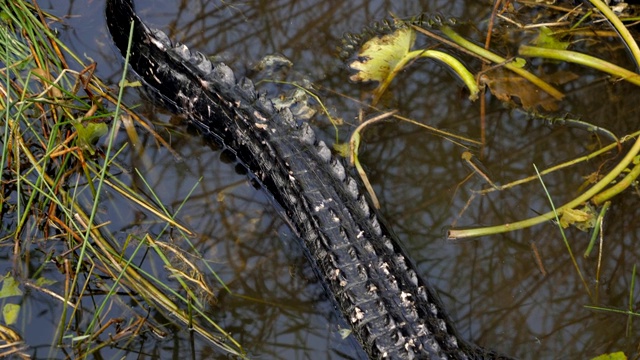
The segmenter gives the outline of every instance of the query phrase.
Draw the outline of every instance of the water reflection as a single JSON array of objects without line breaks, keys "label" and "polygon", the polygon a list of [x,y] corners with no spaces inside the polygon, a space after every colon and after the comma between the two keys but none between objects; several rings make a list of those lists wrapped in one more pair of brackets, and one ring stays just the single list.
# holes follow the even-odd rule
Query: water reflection
[{"label": "water reflection", "polygon": [[[511,190],[478,197],[465,208],[473,190],[488,187],[479,176],[466,181],[469,171],[460,158],[464,149],[405,123],[389,123],[373,127],[366,132],[363,159],[382,204],[384,214],[432,284],[436,286],[464,337],[518,358],[588,358],[604,352],[622,350],[632,355],[637,345],[637,326],[631,327],[631,336],[626,336],[625,316],[586,310],[585,305],[599,305],[620,309],[628,308],[632,268],[638,261],[637,192],[618,198],[606,220],[601,264],[596,256],[580,258],[589,236],[573,229],[567,234],[592,292],[597,293],[597,304],[591,302],[570,260],[556,226],[551,223],[520,231],[476,240],[453,242],[444,240],[447,227],[460,216],[458,226],[489,225],[518,220],[550,209],[538,181]],[[179,218],[199,235],[192,242],[236,296],[230,296],[220,289],[210,307],[220,324],[255,356],[265,358],[358,358],[363,356],[351,339],[341,340],[338,330],[344,326],[305,260],[304,253],[268,201],[267,195],[254,189],[208,145],[179,127],[161,130],[182,159],[157,146],[150,136],[135,145],[145,149],[144,156],[131,155],[129,169],[139,169],[163,202],[175,210],[180,208]],[[206,53],[222,54],[241,75],[264,54],[281,53],[293,60],[295,71],[319,83],[325,103],[349,124],[354,124],[359,105],[337,93],[358,99],[367,89],[348,83],[344,65],[333,55],[343,33],[356,31],[373,20],[387,17],[389,13],[411,15],[426,11],[438,11],[465,19],[486,19],[491,7],[479,1],[259,1],[242,3],[156,0],[136,2],[139,14],[153,26],[169,31],[170,36]],[[488,142],[483,163],[500,183],[534,174],[532,164],[545,168],[587,153],[595,143],[592,134],[577,129],[548,126],[541,121],[510,111],[493,99],[488,100]],[[407,117],[474,137],[479,137],[479,104],[469,103],[456,81],[438,65],[427,61],[411,68],[393,85],[385,106],[398,109]],[[637,129],[639,90],[628,85],[599,79],[602,75],[587,72],[581,80],[564,89],[568,95],[562,110],[622,135]],[[113,230],[122,234],[162,231],[151,216],[139,210],[126,210],[116,199],[103,205]],[[587,175],[599,169],[602,159],[594,160],[544,178],[557,205],[570,199]],[[172,339],[159,342],[165,357],[191,350],[194,358],[221,356],[199,339],[191,340],[185,329],[172,329]],[[95,36],[106,45],[98,48],[71,35],[77,48],[93,48],[90,56],[106,60],[100,72],[116,75],[120,68],[118,55],[109,48],[104,25]],[[155,121],[178,122],[147,103],[141,110]],[[131,175],[131,181],[152,199],[139,177]],[[535,245],[547,275],[543,277],[531,245]],[[321,118],[314,125],[327,130],[329,140],[331,127]],[[135,92],[128,93],[130,103],[140,101]],[[560,66],[567,70],[585,73],[576,66]],[[156,352],[147,341],[143,351]],[[352,127],[346,126],[340,130],[344,136]],[[215,279],[205,279],[219,290]]]}]

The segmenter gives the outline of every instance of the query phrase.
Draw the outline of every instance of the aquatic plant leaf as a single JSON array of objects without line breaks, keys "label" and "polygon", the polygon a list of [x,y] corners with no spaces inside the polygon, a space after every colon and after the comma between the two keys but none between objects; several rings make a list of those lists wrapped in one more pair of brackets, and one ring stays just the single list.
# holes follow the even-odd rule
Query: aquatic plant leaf
[{"label": "aquatic plant leaf", "polygon": [[333,145],[333,149],[337,152],[339,156],[346,158],[350,156],[350,148],[348,143],[334,143]]},{"label": "aquatic plant leaf", "polygon": [[55,284],[57,282],[54,280],[48,279],[44,277],[39,277],[36,281],[36,285],[40,287],[42,287]]},{"label": "aquatic plant leaf", "polygon": [[21,306],[17,304],[13,304],[9,303],[4,305],[2,311],[3,316],[5,324],[10,325],[14,324],[16,321],[18,317]]},{"label": "aquatic plant leaf", "polygon": [[612,353],[600,355],[591,359],[592,360],[627,360],[627,356],[622,352],[614,352],[616,353]]},{"label": "aquatic plant leaf", "polygon": [[23,293],[19,287],[19,283],[15,279],[14,277],[9,274],[7,274],[2,281],[2,287],[0,290],[0,298],[4,298],[12,296],[21,296]]},{"label": "aquatic plant leaf", "polygon": [[474,75],[456,58],[442,51],[422,49],[411,51],[415,41],[416,33],[412,28],[401,28],[390,34],[380,37],[375,37],[364,44],[359,54],[359,59],[352,62],[349,66],[358,72],[349,78],[353,81],[360,81],[364,82],[373,81],[380,82],[373,93],[372,106],[376,105],[394,78],[410,63],[419,58],[428,58],[437,60],[445,65],[455,72],[466,85],[470,93],[469,99],[473,101],[478,98],[479,90]]},{"label": "aquatic plant leaf", "polygon": [[558,39],[554,34],[553,30],[549,29],[548,27],[542,26],[538,35],[535,41],[536,45],[540,47],[551,49],[555,49],[564,50],[568,48],[570,44],[569,42],[563,42]]},{"label": "aquatic plant leaf", "polygon": [[586,206],[581,209],[566,209],[562,214],[560,220],[560,224],[564,229],[572,225],[578,229],[582,231],[587,231],[595,226],[596,219],[596,215],[593,209],[588,206]]},{"label": "aquatic plant leaf", "polygon": [[554,111],[558,109],[558,101],[527,80],[523,78],[501,69],[496,69],[487,72],[481,77],[481,81],[489,87],[489,89],[494,96],[503,102],[512,103],[514,97],[519,99],[522,106],[525,110],[534,110],[538,105],[548,111]]},{"label": "aquatic plant leaf", "polygon": [[141,87],[142,85],[141,81],[130,81],[126,79],[117,84],[121,87]]},{"label": "aquatic plant leaf", "polygon": [[518,68],[523,68],[525,67],[527,63],[526,59],[520,57],[516,57],[509,63]]},{"label": "aquatic plant leaf", "polygon": [[94,153],[93,147],[100,137],[108,133],[108,126],[104,123],[80,122],[73,124],[78,134],[78,145],[84,150],[88,151],[92,156]]},{"label": "aquatic plant leaf", "polygon": [[338,331],[342,340],[346,339],[352,332],[352,330],[350,329],[343,328]]},{"label": "aquatic plant leaf", "polygon": [[352,62],[349,66],[358,72],[350,77],[351,81],[363,82],[372,81],[383,82],[397,65],[409,52],[415,41],[415,32],[409,28],[401,28],[390,34],[379,37],[375,37],[366,42],[362,47],[359,53],[359,59]]}]

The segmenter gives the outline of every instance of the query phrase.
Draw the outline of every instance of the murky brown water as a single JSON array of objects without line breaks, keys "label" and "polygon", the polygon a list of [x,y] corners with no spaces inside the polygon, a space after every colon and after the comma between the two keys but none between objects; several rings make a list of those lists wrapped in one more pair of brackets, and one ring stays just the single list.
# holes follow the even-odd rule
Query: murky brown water
[{"label": "murky brown water", "polygon": [[[616,199],[605,221],[599,280],[596,284],[598,257],[581,258],[590,235],[573,229],[566,231],[596,302],[590,299],[571,262],[556,226],[551,222],[529,229],[477,239],[453,242],[446,240],[446,230],[462,211],[473,190],[488,186],[477,176],[465,181],[470,172],[460,158],[464,149],[411,125],[396,122],[376,125],[367,131],[361,153],[387,218],[425,275],[438,290],[464,338],[522,359],[559,358],[589,358],[605,352],[620,351],[636,357],[639,344],[637,320],[627,329],[627,316],[589,310],[584,306],[595,305],[619,309],[636,308],[637,289],[630,306],[629,295],[633,266],[639,262],[638,191],[629,191]],[[245,297],[224,296],[224,290],[212,311],[217,319],[255,358],[308,359],[361,358],[356,344],[340,339],[338,315],[309,267],[299,245],[262,192],[254,190],[245,179],[198,138],[179,131],[163,134],[181,157],[180,161],[148,137],[133,146],[146,149],[141,157],[132,153],[119,161],[140,172],[165,204],[178,213],[178,218],[198,234],[193,242],[232,291]],[[349,83],[344,65],[335,57],[335,49],[343,32],[356,32],[370,22],[393,14],[408,16],[427,11],[436,11],[462,18],[483,20],[476,25],[483,30],[491,7],[486,1],[261,1],[240,2],[155,0],[137,2],[138,13],[151,25],[169,32],[170,36],[206,53],[223,55],[241,74],[265,54],[280,53],[294,61],[294,70],[328,90],[321,94],[327,105],[348,123],[354,125],[359,105],[339,94],[359,99],[367,88]],[[533,163],[541,170],[587,153],[596,142],[591,133],[572,128],[551,126],[506,109],[497,100],[488,97],[486,166],[494,180],[503,183],[534,174]],[[405,72],[392,88],[388,106],[413,119],[475,138],[479,136],[480,104],[469,102],[455,79],[437,64],[423,61]],[[557,66],[584,76],[563,89],[568,96],[560,111],[623,135],[638,129],[640,90],[624,83],[607,81],[602,75],[570,65],[544,65],[549,70]],[[103,2],[56,1],[51,7],[56,15],[74,15],[60,36],[99,63],[99,74],[115,82],[122,67],[119,55],[111,46],[102,15]],[[518,220],[550,210],[539,181],[475,199],[459,219],[459,226],[493,225]],[[161,232],[154,218],[140,209],[127,209],[115,193],[103,204],[101,216],[112,221],[110,228],[124,239],[130,233]],[[182,329],[174,329],[167,339],[145,341],[142,352],[167,357],[220,357],[205,342]],[[588,174],[598,169],[600,158],[544,178],[557,206],[572,198]],[[595,56],[610,56],[630,67],[616,41],[600,40]],[[31,346],[49,348],[50,336],[34,330],[25,335]],[[145,195],[152,197],[137,176],[122,174],[122,179],[136,184]],[[159,122],[170,119],[145,102],[140,112],[157,113]],[[531,246],[535,245],[547,274],[542,275]],[[138,93],[129,90],[128,103],[142,103]],[[331,128],[323,118],[316,125],[331,135]],[[353,128],[347,125],[340,130],[344,136]],[[47,311],[53,324],[58,317]],[[117,352],[105,350],[105,357]]]}]

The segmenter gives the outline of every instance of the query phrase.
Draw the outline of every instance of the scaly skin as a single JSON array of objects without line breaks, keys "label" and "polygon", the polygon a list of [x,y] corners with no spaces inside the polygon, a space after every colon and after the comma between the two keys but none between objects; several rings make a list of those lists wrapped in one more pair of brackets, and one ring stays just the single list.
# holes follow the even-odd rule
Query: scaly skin
[{"label": "scaly skin", "polygon": [[363,348],[372,359],[457,359],[496,358],[495,354],[465,342],[456,333],[435,292],[418,273],[394,234],[385,224],[364,194],[359,180],[350,176],[341,159],[334,156],[324,142],[318,140],[307,123],[297,121],[288,109],[276,111],[271,101],[256,93],[251,81],[247,79],[236,80],[231,70],[224,64],[213,65],[199,53],[192,53],[183,45],[174,45],[161,31],[149,29],[136,15],[131,0],[107,0],[106,12],[109,29],[116,45],[125,54],[131,21],[134,27],[130,63],[152,92],[157,93],[167,107],[184,116],[207,137],[235,153],[238,162],[249,170],[250,176],[272,195],[274,201],[283,208],[288,223],[304,243],[310,259]]}]

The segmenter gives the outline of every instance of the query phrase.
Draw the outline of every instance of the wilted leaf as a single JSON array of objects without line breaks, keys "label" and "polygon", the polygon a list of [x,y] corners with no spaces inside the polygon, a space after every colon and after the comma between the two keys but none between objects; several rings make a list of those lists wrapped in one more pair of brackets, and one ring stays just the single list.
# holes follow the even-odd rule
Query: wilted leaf
[{"label": "wilted leaf", "polygon": [[518,98],[522,106],[525,110],[534,110],[537,105],[548,111],[554,111],[558,109],[558,105],[557,100],[552,97],[527,80],[512,73],[500,69],[496,69],[486,73],[481,77],[482,82],[488,86],[491,92],[495,97],[504,102],[513,102],[514,97]]},{"label": "wilted leaf", "polygon": [[551,49],[566,50],[570,44],[569,42],[563,42],[557,39],[554,34],[552,30],[547,27],[541,26],[539,34],[535,41],[537,46]]},{"label": "wilted leaf", "polygon": [[350,67],[358,72],[349,78],[353,81],[376,81],[383,82],[396,66],[409,52],[415,41],[415,32],[409,28],[401,28],[390,34],[379,37],[375,37],[366,42],[362,47],[359,53],[360,60],[356,60],[351,63]]},{"label": "wilted leaf", "polygon": [[614,353],[604,354],[593,358],[590,360],[627,360],[627,358],[624,352],[616,352]]},{"label": "wilted leaf", "polygon": [[469,97],[472,101],[478,99],[479,88],[474,75],[456,58],[442,51],[425,49],[410,51],[415,41],[415,31],[410,28],[399,28],[391,34],[380,37],[376,37],[366,42],[359,53],[359,59],[354,61],[349,66],[358,72],[349,78],[353,81],[375,81],[380,83],[373,93],[372,105],[375,106],[392,81],[403,68],[418,58],[428,58],[436,60],[447,66],[458,75],[468,88],[470,93]]},{"label": "wilted leaf", "polygon": [[16,304],[5,304],[2,310],[4,320],[6,325],[11,325],[15,323],[18,317],[20,309],[20,305]]},{"label": "wilted leaf", "polygon": [[579,75],[575,73],[570,71],[561,70],[550,74],[545,74],[543,77],[544,80],[550,83],[561,85],[568,83],[575,80],[579,78]]},{"label": "wilted leaf", "polygon": [[594,211],[591,207],[587,205],[581,209],[568,209],[563,211],[562,215],[560,219],[560,224],[564,229],[572,225],[578,229],[582,231],[587,231],[595,226],[596,218]]},{"label": "wilted leaf", "polygon": [[0,290],[0,298],[4,298],[12,296],[21,296],[23,293],[19,287],[19,283],[15,281],[14,277],[9,274],[7,274],[2,281],[2,287]]}]

